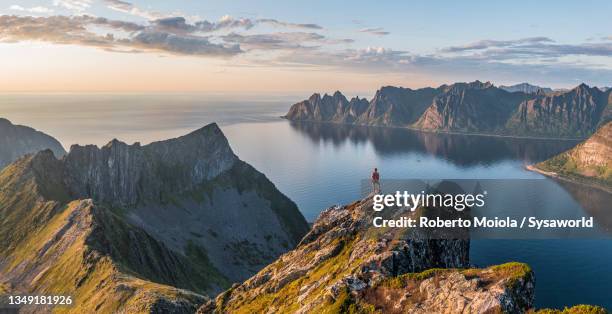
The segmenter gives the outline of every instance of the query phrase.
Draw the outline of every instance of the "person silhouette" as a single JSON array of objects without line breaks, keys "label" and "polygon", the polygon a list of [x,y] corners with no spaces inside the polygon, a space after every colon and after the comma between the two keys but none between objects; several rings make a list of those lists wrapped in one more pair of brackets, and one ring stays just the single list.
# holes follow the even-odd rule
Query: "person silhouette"
[{"label": "person silhouette", "polygon": [[374,170],[372,173],[371,178],[373,190],[374,193],[380,193],[380,175],[377,168],[374,168]]}]

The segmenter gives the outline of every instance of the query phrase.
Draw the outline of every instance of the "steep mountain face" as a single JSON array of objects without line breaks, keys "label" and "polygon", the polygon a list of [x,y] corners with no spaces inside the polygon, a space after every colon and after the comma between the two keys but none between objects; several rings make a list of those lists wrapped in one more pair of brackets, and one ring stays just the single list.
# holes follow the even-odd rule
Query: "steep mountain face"
[{"label": "steep mountain face", "polygon": [[595,87],[591,88],[584,83],[565,93],[558,93],[542,96],[522,102],[507,124],[507,129],[516,134],[529,135],[583,137],[592,134],[600,123],[605,122],[612,117],[607,107],[611,106],[609,93],[603,92]]},{"label": "steep mountain face", "polygon": [[51,149],[56,156],[61,157],[66,153],[60,143],[55,139],[48,135],[25,126],[14,125],[8,120],[0,118],[0,169],[11,163],[24,155],[46,149]]},{"label": "steep mountain face", "polygon": [[406,88],[401,88],[388,86],[381,88],[370,102],[368,108],[361,117],[357,120],[358,124],[367,125],[398,126],[407,126],[415,122],[423,113],[430,104],[433,99],[440,91],[439,89],[429,88],[414,90]]},{"label": "steep mountain face", "polygon": [[612,121],[605,124],[594,134],[585,141],[568,151],[560,154],[550,159],[535,165],[538,169],[575,180],[592,182],[601,184],[607,187],[608,189],[612,189]]},{"label": "steep mountain face", "polygon": [[[303,239],[297,248],[285,254],[241,285],[237,285],[202,306],[198,313],[258,313],[262,312],[295,313],[393,313],[471,312],[475,313],[522,312],[532,306],[534,294],[534,275],[527,265],[513,263],[482,269],[469,269],[469,239],[438,239],[408,236],[405,228],[370,228],[374,212],[371,198],[367,198],[344,207],[333,207],[322,212],[311,230]],[[400,210],[389,214],[395,218],[408,214]],[[425,214],[417,210],[416,215]]]},{"label": "steep mountain face", "polygon": [[404,127],[430,131],[459,132],[532,137],[542,137],[583,138],[593,133],[597,127],[612,119],[612,92],[589,87],[583,84],[569,91],[553,91],[524,83],[514,86],[497,88],[488,82],[475,81],[468,83],[457,83],[436,88],[426,88],[415,90],[393,87],[382,87],[369,102],[363,99],[354,99],[349,102],[338,91],[332,96],[325,95],[322,99],[317,93],[309,99],[292,106],[284,118],[295,121],[311,121],[383,126]]},{"label": "steep mountain face", "polygon": [[499,132],[520,102],[528,97],[525,93],[511,93],[493,86],[490,82],[484,83],[477,81],[470,83],[457,83],[445,88],[445,92],[435,97],[431,105],[415,124],[418,129],[429,130],[458,131],[471,132]]},{"label": "steep mountain face", "polygon": [[373,99],[369,103],[366,99],[354,98],[349,101],[338,91],[332,96],[315,94],[308,99],[292,106],[285,117],[290,120],[331,122],[336,123],[347,123],[363,125],[406,126],[415,122],[431,102],[434,96],[441,91],[437,89],[427,88],[416,90],[386,86],[377,91]]},{"label": "steep mountain face", "polygon": [[553,91],[551,88],[543,87],[532,85],[528,83],[519,83],[519,84],[507,86],[502,85],[498,87],[509,92],[520,92],[528,94],[541,94],[552,93]]},{"label": "steep mountain face", "polygon": [[244,280],[296,244],[308,230],[308,225],[293,202],[280,193],[266,177],[235,156],[219,128],[213,124],[182,137],[144,146],[128,145],[115,140],[102,148],[73,146],[69,154],[58,161],[49,150],[27,156],[8,166],[0,174],[0,284],[10,291],[73,295],[79,307],[67,308],[71,312],[163,312],[192,313],[207,297],[228,287],[231,282]]}]

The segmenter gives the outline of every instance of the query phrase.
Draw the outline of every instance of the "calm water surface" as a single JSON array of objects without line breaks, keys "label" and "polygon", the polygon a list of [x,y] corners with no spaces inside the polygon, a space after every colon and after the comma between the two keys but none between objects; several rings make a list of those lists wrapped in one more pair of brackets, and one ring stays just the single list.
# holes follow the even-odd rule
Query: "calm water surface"
[{"label": "calm water surface", "polygon": [[[546,179],[546,191],[536,191],[519,197],[531,198],[543,206],[559,204],[564,210],[568,208],[577,216],[594,216],[599,226],[608,230],[612,223],[612,212],[610,195],[580,186],[554,181],[524,170],[524,165],[546,159],[575,145],[573,141],[533,140],[472,136],[430,134],[398,129],[352,127],[315,124],[295,124],[276,118],[286,111],[292,100],[277,100],[247,101],[218,99],[206,100],[201,96],[187,95],[130,96],[122,95],[10,95],[0,96],[0,116],[45,131],[59,139],[67,149],[73,143],[102,145],[116,137],[129,143],[137,141],[144,143],[181,135],[211,122],[219,122],[237,155],[267,175],[279,189],[296,202],[307,219],[313,221],[320,211],[332,205],[351,202],[360,197],[361,181],[369,176],[372,167],[379,167],[384,178],[407,179]],[[534,269],[536,276],[536,306],[541,307],[556,307],[584,303],[599,304],[612,310],[612,240],[592,239],[561,239],[557,240],[475,240],[471,242],[471,262],[479,267],[511,261],[527,262]]]}]

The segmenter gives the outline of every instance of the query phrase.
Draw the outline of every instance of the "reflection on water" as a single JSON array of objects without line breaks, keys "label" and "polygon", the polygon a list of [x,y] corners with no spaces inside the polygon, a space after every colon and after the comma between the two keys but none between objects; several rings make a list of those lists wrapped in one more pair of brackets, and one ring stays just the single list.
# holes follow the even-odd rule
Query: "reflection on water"
[{"label": "reflection on water", "polygon": [[595,222],[603,229],[612,234],[612,194],[605,191],[581,184],[574,183],[563,180],[555,180],[559,185],[573,197],[582,207],[587,214],[594,217]]},{"label": "reflection on water", "polygon": [[411,152],[424,153],[446,159],[458,165],[468,166],[479,164],[490,164],[505,160],[519,160],[529,163],[541,161],[566,150],[576,145],[579,141],[571,140],[554,141],[542,139],[530,139],[452,134],[441,134],[397,128],[371,127],[327,124],[323,123],[291,122],[292,128],[306,135],[314,142],[330,142],[337,146],[349,142],[355,144],[366,142],[370,142],[378,154],[386,155]]}]

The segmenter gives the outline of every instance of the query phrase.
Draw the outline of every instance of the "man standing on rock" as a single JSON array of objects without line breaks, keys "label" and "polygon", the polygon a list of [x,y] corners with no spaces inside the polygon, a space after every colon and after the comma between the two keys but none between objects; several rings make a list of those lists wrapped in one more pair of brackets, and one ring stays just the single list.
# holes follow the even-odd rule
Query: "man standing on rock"
[{"label": "man standing on rock", "polygon": [[378,168],[374,168],[374,171],[373,171],[371,176],[373,191],[376,194],[380,193],[380,175],[377,169]]}]

